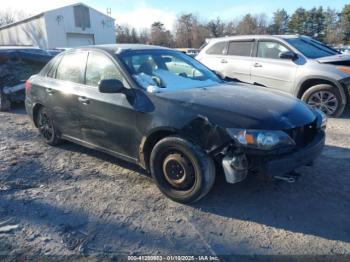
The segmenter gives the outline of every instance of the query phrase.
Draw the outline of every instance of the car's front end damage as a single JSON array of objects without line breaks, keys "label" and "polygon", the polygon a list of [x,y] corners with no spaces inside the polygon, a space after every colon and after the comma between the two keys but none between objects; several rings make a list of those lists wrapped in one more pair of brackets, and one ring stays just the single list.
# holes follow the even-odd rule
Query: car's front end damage
[{"label": "car's front end damage", "polygon": [[[304,103],[292,97],[276,92],[269,92],[262,88],[236,83],[226,84],[205,88],[201,88],[172,93],[162,93],[155,96],[167,100],[166,109],[161,111],[167,119],[173,119],[172,123],[181,126],[179,135],[187,138],[199,145],[208,154],[214,157],[222,168],[228,183],[236,183],[245,179],[249,173],[254,172],[263,173],[275,177],[284,176],[299,167],[310,164],[320,155],[325,143],[325,129],[327,122],[326,115],[317,109],[313,110]],[[168,110],[170,100],[177,107],[177,114],[172,118],[173,112]]]},{"label": "car's front end damage", "polygon": [[249,172],[257,172],[277,178],[283,178],[283,176],[293,171],[299,167],[311,164],[321,153],[325,144],[325,131],[327,119],[325,115],[319,111],[314,111],[317,116],[315,120],[305,125],[285,130],[257,130],[235,129],[226,129],[232,138],[231,142],[224,146],[216,156],[221,162],[227,183],[236,183],[245,179]]}]

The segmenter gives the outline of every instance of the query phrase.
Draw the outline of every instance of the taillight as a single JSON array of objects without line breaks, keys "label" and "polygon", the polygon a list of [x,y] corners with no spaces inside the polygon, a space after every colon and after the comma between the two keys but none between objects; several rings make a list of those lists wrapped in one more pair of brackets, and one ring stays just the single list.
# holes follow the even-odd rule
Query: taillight
[{"label": "taillight", "polygon": [[25,83],[25,87],[26,93],[28,93],[31,87],[31,84],[28,79]]}]

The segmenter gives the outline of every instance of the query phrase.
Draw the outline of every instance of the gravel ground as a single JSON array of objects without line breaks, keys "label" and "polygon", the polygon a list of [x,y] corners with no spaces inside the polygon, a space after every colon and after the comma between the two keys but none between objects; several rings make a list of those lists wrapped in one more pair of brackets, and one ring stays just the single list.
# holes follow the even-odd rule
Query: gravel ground
[{"label": "gravel ground", "polygon": [[0,113],[0,253],[16,260],[24,256],[59,255],[97,255],[112,256],[116,255],[163,254],[182,255],[186,254],[227,255],[317,255],[350,254],[350,111],[342,119],[329,119],[327,145],[322,155],[316,162],[314,167],[304,167],[298,170],[301,175],[296,183],[291,184],[269,180],[260,176],[252,176],[243,182],[235,185],[226,184],[222,178],[218,179],[212,192],[202,201],[194,205],[183,205],[170,201],[161,194],[148,176],[137,167],[98,152],[67,142],[57,147],[51,147],[44,144],[21,106],[8,113]]}]

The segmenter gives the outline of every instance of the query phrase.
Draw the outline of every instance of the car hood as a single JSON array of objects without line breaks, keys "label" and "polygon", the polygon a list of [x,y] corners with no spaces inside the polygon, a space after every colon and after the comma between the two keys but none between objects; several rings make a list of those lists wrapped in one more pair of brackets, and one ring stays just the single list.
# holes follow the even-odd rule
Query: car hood
[{"label": "car hood", "polygon": [[320,63],[332,64],[341,65],[346,65],[346,66],[350,65],[350,55],[338,54],[340,55],[334,55],[321,58],[317,59],[316,60]]},{"label": "car hood", "polygon": [[275,91],[268,91],[264,88],[244,84],[236,83],[234,84],[224,84],[203,88],[197,88],[174,92],[159,93],[157,96],[176,102],[187,108],[199,116],[207,117],[209,121],[226,128],[240,128],[253,129],[276,130],[284,130],[308,124],[315,120],[315,115],[306,104],[291,96],[282,94]]}]

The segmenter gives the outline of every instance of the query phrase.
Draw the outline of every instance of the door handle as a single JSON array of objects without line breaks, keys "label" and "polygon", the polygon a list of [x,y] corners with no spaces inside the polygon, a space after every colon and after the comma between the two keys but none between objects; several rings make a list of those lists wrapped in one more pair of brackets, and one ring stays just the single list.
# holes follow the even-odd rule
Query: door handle
[{"label": "door handle", "polygon": [[50,95],[51,95],[55,92],[50,88],[46,88],[46,92]]},{"label": "door handle", "polygon": [[222,58],[221,63],[227,63],[229,62],[225,59],[223,59]]},{"label": "door handle", "polygon": [[90,100],[85,97],[79,97],[78,100],[84,104],[89,104],[90,102]]},{"label": "door handle", "polygon": [[254,63],[254,67],[261,67],[263,66],[259,63]]}]

